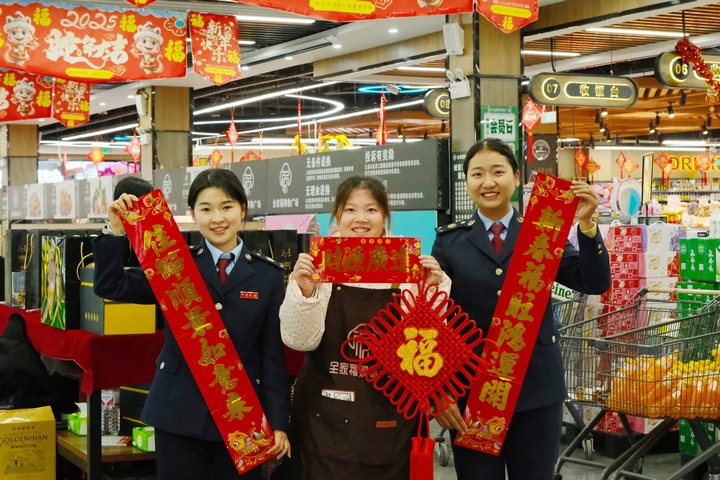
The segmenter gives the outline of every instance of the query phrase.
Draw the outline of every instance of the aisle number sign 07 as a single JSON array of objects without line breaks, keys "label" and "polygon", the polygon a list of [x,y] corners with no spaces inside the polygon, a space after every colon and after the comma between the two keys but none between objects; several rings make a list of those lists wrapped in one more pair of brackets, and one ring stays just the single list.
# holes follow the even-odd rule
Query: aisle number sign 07
[{"label": "aisle number sign 07", "polygon": [[[676,88],[678,87],[692,89],[706,89],[707,85],[705,79],[698,74],[690,65],[684,62],[678,53],[674,52],[665,52],[657,57],[655,64],[655,76],[660,84],[666,87]],[[720,79],[720,56],[703,54],[702,58],[716,79]]]},{"label": "aisle number sign 07", "polygon": [[638,98],[638,86],[631,78],[611,77],[599,75],[582,75],[547,73],[542,73],[531,78],[528,87],[529,95],[537,104],[549,106],[581,106],[615,108],[627,108],[633,106]]}]

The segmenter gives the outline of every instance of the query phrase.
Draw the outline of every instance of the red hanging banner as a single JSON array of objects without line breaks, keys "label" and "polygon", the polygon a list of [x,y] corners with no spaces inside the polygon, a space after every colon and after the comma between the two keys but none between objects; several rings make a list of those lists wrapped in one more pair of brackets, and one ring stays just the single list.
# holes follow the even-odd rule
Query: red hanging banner
[{"label": "red hanging banner", "polygon": [[242,473],[271,458],[266,454],[274,442],[274,437],[249,378],[219,315],[193,257],[188,249],[160,190],[155,190],[141,198],[122,220],[131,243],[176,340],[217,426],[238,471]]},{"label": "red hanging banner", "polygon": [[381,237],[373,238],[342,237],[311,237],[310,254],[314,257],[315,273],[312,278],[317,282],[332,283],[418,283],[420,279],[420,238],[410,238]]},{"label": "red hanging banner", "polygon": [[538,173],[514,251],[494,314],[491,326],[486,338],[497,344],[497,351],[483,352],[483,358],[492,365],[473,384],[464,416],[469,419],[470,431],[465,435],[458,435],[454,444],[495,455],[499,455],[512,417],[556,275],[577,208],[578,201],[570,190],[571,182]]},{"label": "red hanging banner", "polygon": [[135,8],[142,8],[147,6],[155,2],[157,0],[125,0]]},{"label": "red hanging banner", "polygon": [[53,82],[52,78],[15,71],[5,71],[0,73],[0,121],[5,122],[9,121],[42,118],[50,118],[52,114],[52,96]]},{"label": "red hanging banner", "polygon": [[284,0],[235,0],[239,3],[255,5],[289,12],[305,16],[319,18],[336,22],[348,22],[396,17],[400,17],[455,14],[460,13],[469,13],[473,11],[473,0]]},{"label": "red hanging banner", "polygon": [[237,31],[237,21],[235,16],[228,16],[190,12],[189,19],[193,59],[193,68],[195,72],[203,76],[218,86],[241,76],[240,63],[240,50]]},{"label": "red hanging banner", "polygon": [[90,85],[86,83],[78,82],[70,80],[56,79],[54,85],[53,93],[54,103],[52,117],[71,129],[88,121],[90,116]]},{"label": "red hanging banner", "polygon": [[539,15],[539,4],[538,0],[478,0],[477,9],[480,14],[500,29],[505,33],[511,33],[537,20]]},{"label": "red hanging banner", "polygon": [[3,30],[5,34],[0,41],[0,66],[53,77],[88,82],[123,82],[137,80],[184,77],[186,72],[186,36],[185,13],[175,12],[131,10],[37,2],[24,4],[13,4],[2,13],[8,13]]}]

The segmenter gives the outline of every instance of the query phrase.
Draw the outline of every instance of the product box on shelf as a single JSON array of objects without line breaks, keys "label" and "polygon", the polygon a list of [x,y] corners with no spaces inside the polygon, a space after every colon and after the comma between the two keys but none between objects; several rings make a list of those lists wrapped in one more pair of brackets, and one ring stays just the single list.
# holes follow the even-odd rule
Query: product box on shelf
[{"label": "product box on shelf", "polygon": [[80,411],[68,415],[68,430],[76,435],[81,436],[87,436],[87,417],[85,412]]},{"label": "product box on shelf", "polygon": [[[646,418],[635,416],[628,415],[628,419],[633,431],[640,434],[647,434],[651,432],[659,425],[663,422],[664,419],[654,419]],[[678,431],[678,426],[677,424],[671,428],[670,431]]]},{"label": "product box on shelf", "polygon": [[76,329],[80,328],[80,282],[77,271],[85,255],[91,253],[90,237],[76,235],[58,236],[43,236],[41,250],[41,284],[42,288],[41,311],[41,322],[63,330]]},{"label": "product box on shelf", "polygon": [[603,238],[605,245],[609,252],[643,252],[643,227],[639,225],[627,226],[629,225],[599,225],[600,232]]},{"label": "product box on shelf", "polygon": [[688,280],[706,282],[715,282],[720,280],[716,271],[716,264],[717,248],[720,243],[719,239],[703,238],[688,238],[686,239],[680,239],[680,277]]},{"label": "product box on shelf", "polygon": [[4,252],[8,252],[6,256],[5,300],[7,305],[13,308],[40,309],[40,297],[41,293],[40,280],[40,250],[41,236],[39,230],[11,230],[6,237],[4,248]]},{"label": "product box on shelf", "polygon": [[[564,402],[562,409],[563,411],[562,420],[563,424],[576,425],[576,422],[566,404]],[[580,404],[573,404],[573,406],[576,410],[582,419],[583,417],[583,411],[584,405]]]},{"label": "product box on shelf", "polygon": [[[640,284],[640,288],[654,288],[675,289],[679,279],[678,277],[668,277],[666,278],[642,278],[639,280]],[[677,293],[661,293],[657,292],[653,293],[647,293],[646,297],[648,301],[656,300],[672,302],[677,301]]]},{"label": "product box on shelf", "polygon": [[[679,450],[680,452],[695,456],[700,453],[700,447],[696,437],[692,431],[689,423],[685,420],[680,420],[678,423],[679,439]],[[720,435],[713,423],[704,422],[700,422],[705,431],[709,437],[711,443],[715,443]]]},{"label": "product box on shelf", "polygon": [[613,278],[640,278],[640,273],[639,263],[641,253],[633,252],[612,252],[608,254],[610,258],[611,276]]},{"label": "product box on shelf", "polygon": [[644,278],[679,277],[680,271],[680,261],[679,252],[673,251],[667,252],[644,252],[639,254],[639,277]]},{"label": "product box on shelf", "polygon": [[611,288],[606,292],[601,295],[601,303],[617,305],[624,305],[634,300],[638,291],[641,287],[641,280],[636,278],[634,279],[613,279],[611,282]]},{"label": "product box on shelf", "polygon": [[665,224],[658,223],[644,227],[643,244],[643,251],[648,252],[675,251],[679,251],[679,239],[687,237],[687,231],[685,226],[673,224]]},{"label": "product box on shelf", "polygon": [[155,452],[155,436],[154,427],[148,426],[143,427],[137,427],[133,428],[132,441],[133,446],[141,450],[148,452]]},{"label": "product box on shelf", "polygon": [[80,329],[103,335],[132,334],[145,334],[154,333],[156,323],[155,319],[156,311],[155,305],[145,305],[129,303],[115,302],[101,298],[93,292],[93,282],[94,268],[83,268],[79,269],[81,283],[80,290]]},{"label": "product box on shelf", "polygon": [[30,409],[0,410],[0,459],[0,476],[5,480],[54,480],[56,476],[56,428],[55,419],[49,406]]}]

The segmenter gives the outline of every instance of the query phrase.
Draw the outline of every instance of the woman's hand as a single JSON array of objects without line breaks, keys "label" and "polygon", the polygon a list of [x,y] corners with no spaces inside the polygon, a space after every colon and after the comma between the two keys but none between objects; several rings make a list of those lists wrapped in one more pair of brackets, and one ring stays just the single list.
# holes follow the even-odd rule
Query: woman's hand
[{"label": "woman's hand", "polygon": [[312,294],[316,286],[316,284],[312,278],[312,277],[315,272],[315,268],[313,264],[313,257],[306,253],[300,253],[292,274],[292,278],[296,281],[304,297],[309,298]]},{"label": "woman's hand", "polygon": [[581,231],[585,231],[593,228],[592,218],[599,203],[599,195],[591,186],[584,182],[574,181],[571,187],[571,191],[579,198],[579,202],[576,213]]},{"label": "woman's hand", "polygon": [[439,285],[442,280],[443,276],[443,272],[439,264],[435,258],[431,256],[427,255],[420,255],[419,257],[420,263],[422,267],[426,274],[425,282],[430,285],[431,284]]},{"label": "woman's hand", "polygon": [[287,454],[290,459],[291,455],[291,448],[289,440],[287,435],[284,431],[278,430],[274,430],[274,436],[275,442],[273,446],[267,453],[269,455],[276,455],[276,460],[280,460],[284,456]]},{"label": "woman's hand", "polygon": [[455,430],[462,435],[467,434],[468,428],[462,416],[456,403],[452,403],[447,409],[443,410],[434,417],[441,428],[451,430],[449,429]]},{"label": "woman's hand", "polygon": [[139,199],[135,196],[131,194],[122,194],[117,200],[109,204],[107,208],[107,211],[109,219],[109,224],[108,226],[111,231],[119,234],[125,231],[124,225],[121,220],[121,216],[127,213]]}]

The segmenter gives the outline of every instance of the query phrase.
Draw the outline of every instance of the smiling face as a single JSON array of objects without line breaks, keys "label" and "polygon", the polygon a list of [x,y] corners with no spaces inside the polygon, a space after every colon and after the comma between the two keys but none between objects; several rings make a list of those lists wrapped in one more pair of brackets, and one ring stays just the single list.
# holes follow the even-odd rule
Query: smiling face
[{"label": "smiling face", "polygon": [[12,43],[22,44],[26,44],[32,42],[33,36],[30,30],[25,28],[19,27],[18,27],[7,30],[8,37],[8,41]]},{"label": "smiling face", "polygon": [[145,36],[140,38],[136,45],[139,49],[148,54],[153,53],[157,53],[159,50],[159,42],[155,39],[149,36]]},{"label": "smiling face", "polygon": [[357,188],[349,196],[338,217],[337,222],[341,237],[380,237],[383,233],[386,218],[376,199],[365,189]]},{"label": "smiling face", "polygon": [[494,151],[488,150],[482,150],[473,156],[468,165],[466,188],[468,193],[483,215],[495,221],[499,220],[511,210],[510,201],[515,190],[519,185],[519,172],[514,173],[508,159],[504,156]]},{"label": "smiling face", "polygon": [[26,88],[20,88],[15,90],[15,97],[24,102],[30,102],[33,98],[33,91]]},{"label": "smiling face", "polygon": [[222,189],[215,187],[209,187],[199,192],[194,207],[190,209],[193,220],[197,223],[199,231],[209,243],[223,252],[228,253],[238,245],[237,234],[241,229],[246,210],[239,202],[226,194]]}]

